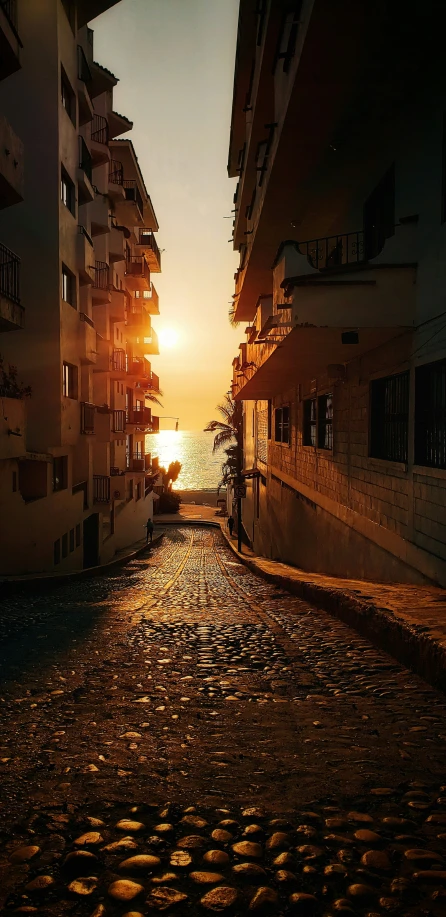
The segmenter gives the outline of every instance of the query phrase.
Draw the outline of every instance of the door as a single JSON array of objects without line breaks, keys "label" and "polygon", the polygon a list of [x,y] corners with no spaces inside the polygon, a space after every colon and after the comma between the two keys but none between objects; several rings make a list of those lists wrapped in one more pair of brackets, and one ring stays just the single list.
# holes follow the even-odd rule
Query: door
[{"label": "door", "polygon": [[84,520],[83,525],[83,567],[87,568],[95,566],[99,564],[99,513],[93,513]]}]

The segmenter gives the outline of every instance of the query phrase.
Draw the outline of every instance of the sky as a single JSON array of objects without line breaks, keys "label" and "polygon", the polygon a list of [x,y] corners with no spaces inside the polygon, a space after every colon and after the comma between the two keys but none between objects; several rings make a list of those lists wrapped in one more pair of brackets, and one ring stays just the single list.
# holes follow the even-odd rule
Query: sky
[{"label": "sky", "polygon": [[[123,0],[94,21],[94,58],[113,72],[120,80],[114,91],[114,108],[135,122],[133,130],[125,136],[131,137],[159,223],[158,243],[162,253],[162,273],[151,276],[160,297],[160,316],[153,319],[154,330],[174,329],[179,337],[175,348],[160,345],[160,356],[151,357],[152,370],[160,376],[163,408],[153,412],[179,417],[180,429],[199,430],[217,415],[216,406],[230,387],[233,361],[243,331],[230,327],[228,312],[234,288],[233,276],[239,260],[228,241],[232,234],[232,213],[235,182],[227,177],[227,165],[238,10],[238,0]],[[175,422],[167,419],[160,426],[170,429]]]}]

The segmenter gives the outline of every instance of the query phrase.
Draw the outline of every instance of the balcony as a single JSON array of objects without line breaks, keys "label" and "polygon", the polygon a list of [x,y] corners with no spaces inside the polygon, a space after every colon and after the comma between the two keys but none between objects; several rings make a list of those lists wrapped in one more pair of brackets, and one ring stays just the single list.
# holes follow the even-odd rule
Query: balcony
[{"label": "balcony", "polygon": [[107,195],[102,193],[95,188],[94,190],[95,194],[94,201],[90,204],[89,213],[91,224],[91,235],[94,237],[110,232],[109,201]]},{"label": "balcony", "polygon": [[127,330],[130,336],[147,337],[151,335],[151,321],[150,316],[144,307],[142,306],[138,308],[133,307],[132,311],[128,312],[126,320]]},{"label": "balcony", "polygon": [[86,434],[90,435],[95,433],[95,405],[90,403],[82,402],[80,404],[80,430],[81,434]]},{"label": "balcony", "polygon": [[159,433],[159,417],[155,416],[152,416],[151,424],[150,426],[150,430],[149,428],[146,433],[155,434]]},{"label": "balcony", "polygon": [[158,337],[156,332],[152,327],[150,335],[150,339],[144,338],[144,353],[151,355],[159,355],[159,346]]},{"label": "balcony", "polygon": [[124,183],[124,172],[122,162],[115,160],[111,160],[109,165],[108,180],[108,192],[109,196],[115,203],[121,200],[122,202],[125,198]]},{"label": "balcony", "polygon": [[109,372],[111,364],[111,342],[97,334],[97,351],[96,362],[93,369],[94,373],[105,372]]},{"label": "balcony", "polygon": [[77,87],[79,118],[79,124],[83,125],[92,120],[94,115],[92,103],[90,95],[90,89],[92,81],[92,75],[84,52],[82,47],[78,44],[77,51]]},{"label": "balcony", "polygon": [[144,256],[139,256],[126,262],[126,282],[128,290],[132,292],[138,291],[141,292],[150,290],[150,270]]},{"label": "balcony", "polygon": [[113,411],[112,416],[112,432],[114,433],[121,434],[125,433],[126,427],[126,411],[118,409]]},{"label": "balcony", "polygon": [[126,378],[127,372],[127,357],[125,349],[115,349],[112,354],[110,370],[112,380],[113,379],[117,379],[122,380]]},{"label": "balcony", "polygon": [[110,477],[103,475],[93,474],[93,503],[110,504]]},{"label": "balcony", "polygon": [[151,424],[152,418],[151,409],[146,407],[140,410],[130,410],[127,412],[126,421],[127,427],[146,428]]},{"label": "balcony", "polygon": [[111,226],[109,240],[109,258],[110,262],[121,261],[125,260],[125,238],[129,238],[130,232],[126,228],[119,225],[113,216],[111,223]]},{"label": "balcony", "polygon": [[20,56],[21,49],[23,46],[18,33],[17,10],[17,0],[1,0],[0,5],[0,79],[1,81],[20,69],[21,65]]},{"label": "balcony", "polygon": [[159,394],[160,392],[159,376],[152,371],[150,374],[148,391]]},{"label": "balcony", "polygon": [[113,322],[125,322],[127,300],[127,295],[126,291],[120,290],[111,290],[110,319]]},{"label": "balcony", "polygon": [[80,285],[92,284],[94,280],[94,260],[93,241],[84,226],[79,225],[76,241],[76,267],[78,272]]},{"label": "balcony", "polygon": [[131,455],[126,454],[126,471],[137,472],[145,473],[145,458],[144,454],[138,453],[134,453]]},{"label": "balcony", "polygon": [[77,483],[72,486],[72,496],[74,496],[78,493],[83,493],[83,509],[88,509],[88,481],[82,481]]},{"label": "balcony", "polygon": [[153,232],[142,228],[139,232],[138,242],[136,247],[139,254],[144,254],[147,261],[152,272],[157,273],[161,271],[161,254]]},{"label": "balcony", "polygon": [[83,137],[80,134],[78,139],[79,147],[79,159],[77,175],[79,204],[91,203],[94,199],[95,193],[92,184],[92,167],[93,167],[91,154]]},{"label": "balcony", "polygon": [[92,299],[93,303],[100,304],[110,302],[109,275],[109,265],[105,262],[95,261],[94,268],[92,291]]},{"label": "balcony", "polygon": [[0,210],[22,201],[24,197],[24,171],[23,167],[24,153],[22,142],[12,129],[6,118],[0,114]]},{"label": "balcony", "polygon": [[115,203],[115,211],[118,221],[129,227],[142,226],[144,222],[144,205],[142,196],[136,180],[130,180],[122,179],[121,186],[123,191],[123,195],[117,196]]},{"label": "balcony", "polygon": [[87,365],[96,363],[97,357],[97,337],[94,323],[90,317],[84,313],[79,312],[79,339],[78,350],[80,362]]},{"label": "balcony", "polygon": [[159,315],[159,297],[157,292],[152,282],[151,284],[149,294],[149,296],[144,296],[144,305],[147,311],[151,315]]},{"label": "balcony", "polygon": [[94,114],[92,124],[91,122],[90,149],[94,168],[108,162],[110,158],[110,153],[108,145],[109,139],[109,132],[107,119],[100,114]]},{"label": "balcony", "polygon": [[20,398],[14,398],[2,397],[1,401],[2,409],[0,413],[0,460],[7,459],[18,458],[26,455],[26,404],[24,400]]},{"label": "balcony", "polygon": [[19,330],[24,327],[24,309],[20,303],[20,259],[10,250],[0,243],[0,332]]},{"label": "balcony", "polygon": [[124,472],[120,472],[119,468],[114,467],[110,467],[110,478],[111,496],[113,500],[125,500],[126,496],[126,480]]}]

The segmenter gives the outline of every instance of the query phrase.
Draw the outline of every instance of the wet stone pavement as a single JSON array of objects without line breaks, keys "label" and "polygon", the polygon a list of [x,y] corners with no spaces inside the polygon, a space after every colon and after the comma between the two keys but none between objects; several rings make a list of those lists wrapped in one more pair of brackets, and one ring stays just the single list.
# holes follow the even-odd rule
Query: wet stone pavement
[{"label": "wet stone pavement", "polygon": [[20,591],[3,602],[0,623],[1,708],[0,741],[1,802],[0,825],[1,913],[117,917],[165,913],[179,915],[227,914],[402,915],[439,917],[446,914],[446,698],[331,616],[255,577],[234,558],[218,531],[194,527],[167,528],[163,542],[149,554],[104,577],[75,582],[33,595]]}]

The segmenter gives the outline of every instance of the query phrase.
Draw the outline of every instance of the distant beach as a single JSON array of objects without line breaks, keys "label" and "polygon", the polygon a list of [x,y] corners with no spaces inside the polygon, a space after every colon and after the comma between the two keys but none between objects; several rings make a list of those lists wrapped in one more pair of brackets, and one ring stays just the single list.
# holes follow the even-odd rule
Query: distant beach
[{"label": "distant beach", "polygon": [[[187,492],[194,491],[202,495],[195,502],[211,502],[212,493],[215,495],[221,478],[221,469],[225,456],[223,448],[213,455],[212,449],[214,437],[212,433],[205,433],[201,431],[162,431],[158,434],[151,434],[146,437],[146,452],[151,452],[152,458],[158,457],[160,465],[166,467],[173,461],[180,461],[182,465],[181,474],[173,486],[176,491]],[[204,499],[207,492],[209,496],[209,500]]]}]

